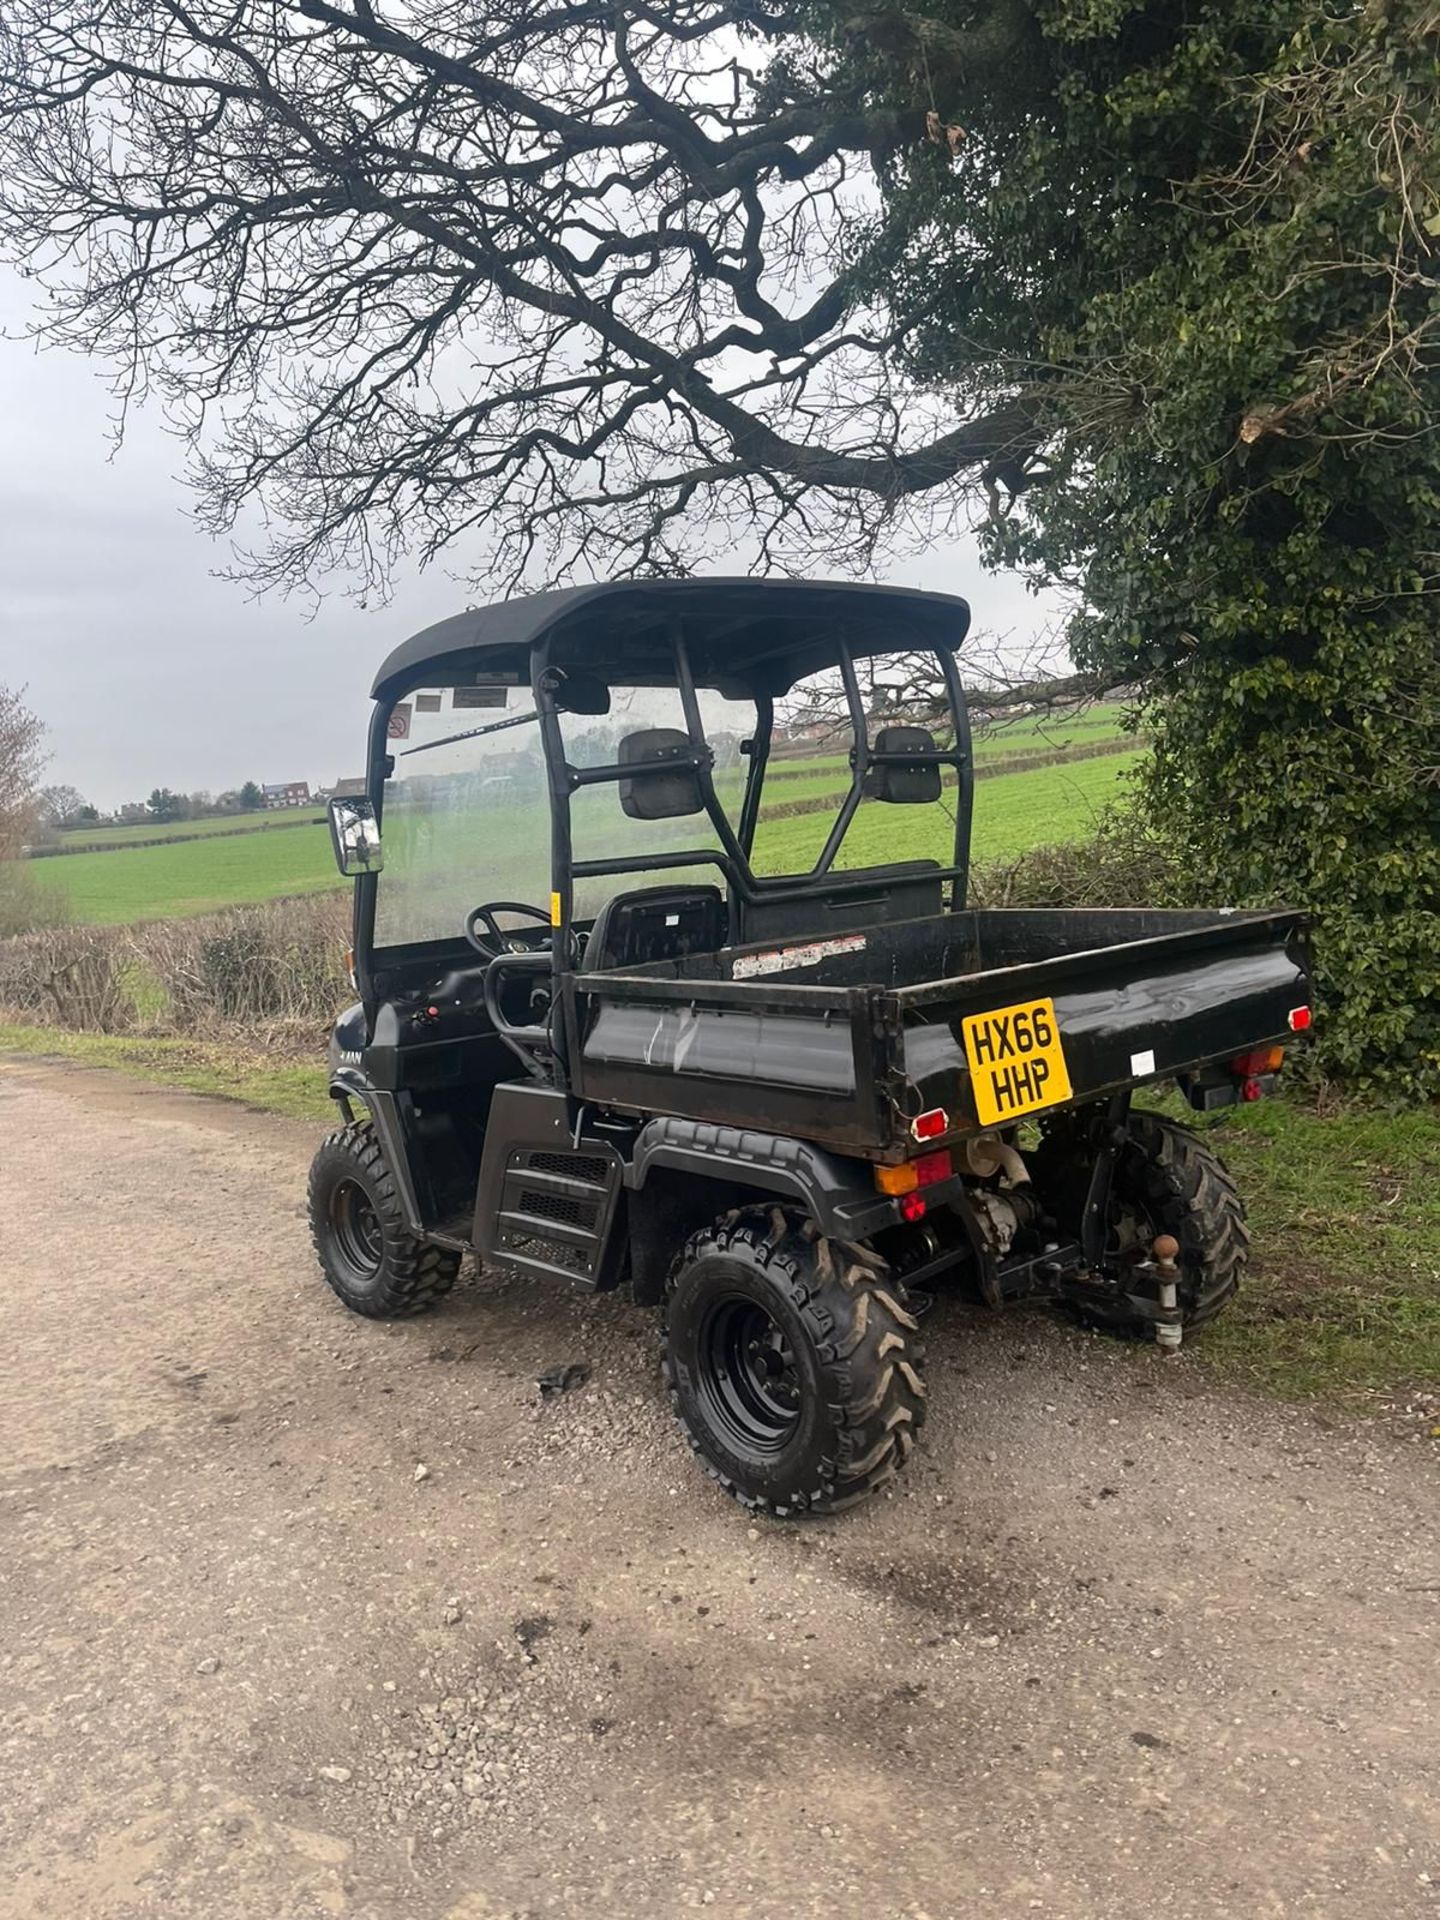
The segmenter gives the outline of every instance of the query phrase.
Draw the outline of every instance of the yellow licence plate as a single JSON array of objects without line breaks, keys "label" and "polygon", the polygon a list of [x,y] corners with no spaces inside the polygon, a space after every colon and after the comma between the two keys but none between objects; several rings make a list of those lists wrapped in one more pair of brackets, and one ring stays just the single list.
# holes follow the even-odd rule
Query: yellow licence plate
[{"label": "yellow licence plate", "polygon": [[1026,1114],[1067,1100],[1072,1092],[1052,999],[1043,999],[1015,1005],[962,1019],[963,1042],[970,1067],[977,1117],[984,1126],[1003,1125]]}]

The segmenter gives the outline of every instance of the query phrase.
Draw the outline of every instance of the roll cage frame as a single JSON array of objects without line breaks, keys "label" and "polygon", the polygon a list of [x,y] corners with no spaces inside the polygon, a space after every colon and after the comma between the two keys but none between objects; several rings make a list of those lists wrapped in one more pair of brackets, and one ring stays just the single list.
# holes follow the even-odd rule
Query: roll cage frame
[{"label": "roll cage frame", "polygon": [[[756,709],[756,732],[740,748],[748,764],[738,820],[733,826],[714,787],[712,750],[706,737],[682,619],[669,622],[668,638],[689,748],[667,760],[667,767],[694,773],[704,810],[720,845],[577,861],[572,839],[571,798],[581,789],[635,777],[635,765],[574,766],[567,757],[562,724],[563,670],[553,663],[554,632],[547,631],[525,644],[544,760],[550,815],[550,890],[552,933],[549,953],[509,958],[548,963],[529,970],[552,973],[555,1000],[576,964],[575,880],[713,866],[724,876],[732,898],[744,904],[821,899],[835,886],[835,862],[862,801],[868,772],[881,765],[951,767],[957,776],[952,864],[929,870],[928,877],[950,884],[949,911],[966,907],[973,805],[974,768],[969,713],[954,653],[961,642],[925,641],[894,648],[897,653],[934,655],[940,669],[954,744],[921,751],[890,752],[873,749],[854,653],[842,627],[835,633],[833,667],[840,674],[853,741],[850,784],[815,864],[805,875],[757,876],[750,863],[774,731],[775,695],[749,687]],[[385,787],[394,765],[388,731],[391,714],[409,692],[433,679],[440,662],[420,663],[373,708],[369,732],[367,790],[377,821],[383,825]],[[355,961],[357,984],[368,1010],[375,1005],[374,924],[379,874],[361,875],[357,883]],[[647,672],[644,682],[627,682],[620,652],[585,665],[608,685],[671,684]],[[558,1035],[538,1029],[511,1029],[514,1040],[555,1048]],[[770,655],[755,653],[733,677],[743,684]],[[868,876],[862,868],[845,884],[863,896]],[[875,875],[868,883],[882,892],[888,879]],[[885,657],[868,648],[866,658]]]}]

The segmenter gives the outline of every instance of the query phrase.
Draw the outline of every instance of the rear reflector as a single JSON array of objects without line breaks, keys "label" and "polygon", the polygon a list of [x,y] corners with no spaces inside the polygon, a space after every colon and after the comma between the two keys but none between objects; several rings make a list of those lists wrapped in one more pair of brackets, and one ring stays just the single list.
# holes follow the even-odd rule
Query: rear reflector
[{"label": "rear reflector", "polygon": [[912,1121],[910,1130],[914,1139],[918,1141],[930,1140],[943,1136],[949,1129],[948,1115],[944,1109],[933,1109],[921,1114]]},{"label": "rear reflector", "polygon": [[1263,1097],[1264,1089],[1261,1082],[1258,1078],[1251,1077],[1244,1080],[1240,1090],[1242,1101],[1251,1102],[1257,1101]]},{"label": "rear reflector", "polygon": [[926,1211],[926,1202],[920,1194],[912,1192],[904,1196],[900,1204],[900,1211],[905,1220],[912,1223],[924,1218]]},{"label": "rear reflector", "polygon": [[1292,1031],[1299,1032],[1309,1030],[1312,1024],[1312,1013],[1309,1006],[1302,1006],[1291,1010],[1288,1017],[1288,1022]]}]

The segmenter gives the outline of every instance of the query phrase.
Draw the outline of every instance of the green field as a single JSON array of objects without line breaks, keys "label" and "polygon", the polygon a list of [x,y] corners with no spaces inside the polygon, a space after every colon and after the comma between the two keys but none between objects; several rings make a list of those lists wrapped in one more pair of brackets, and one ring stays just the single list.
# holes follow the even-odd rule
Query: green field
[{"label": "green field", "polygon": [[193,838],[262,831],[293,826],[298,822],[312,823],[325,819],[323,807],[305,807],[270,811],[217,816],[198,820],[168,822],[157,821],[130,826],[84,827],[67,830],[60,837],[65,849],[105,849],[158,839]]},{"label": "green field", "polygon": [[[284,832],[260,831],[224,836],[199,831],[165,845],[75,854],[36,864],[40,879],[62,891],[76,920],[103,925],[193,915],[228,906],[342,886],[333,866],[328,835],[317,812],[308,824]],[[981,780],[975,785],[975,858],[1012,858],[1043,842],[1085,838],[1099,810],[1122,791],[1122,774],[1140,755],[1120,752]],[[544,897],[547,833],[537,808],[511,808],[476,822],[472,817],[438,819],[429,858],[457,879],[467,900],[474,891],[464,875],[497,869],[495,893],[508,897]],[[933,858],[949,864],[952,830],[948,806],[901,808],[864,802],[848,834],[840,863],[847,868],[906,858]],[[755,860],[763,872],[800,871],[812,865],[832,822],[830,810],[762,821]],[[844,776],[843,761],[776,788],[773,796],[786,802],[838,795]],[[696,840],[693,820],[628,826],[622,841],[627,850]],[[583,809],[617,810],[612,793],[593,788],[577,805],[577,848],[587,845]],[[392,865],[398,875],[403,864],[398,834],[391,836]],[[269,825],[294,816],[258,816]],[[498,869],[510,869],[502,886]]]},{"label": "green field", "polygon": [[976,761],[1023,752],[1035,752],[1079,746],[1089,747],[1127,737],[1122,721],[1125,710],[1118,702],[1094,705],[1077,714],[1025,717],[976,725],[972,739]]},{"label": "green field", "polygon": [[[1123,793],[1122,775],[1142,757],[1138,753],[1107,755],[979,781],[975,785],[972,855],[977,860],[1011,859],[1041,844],[1085,838],[1093,829],[1099,811]],[[930,858],[949,865],[952,855],[953,823],[947,807],[898,808],[878,802],[863,802],[847,835],[839,862],[842,867],[870,866],[898,859]],[[813,864],[828,833],[832,815],[820,812],[761,822],[755,849],[758,870],[768,873],[801,871]]]},{"label": "green field", "polygon": [[[1037,754],[1077,749],[1089,751],[1132,739],[1121,724],[1124,709],[1116,703],[1093,707],[1078,715],[1053,718],[1028,717],[977,728],[972,741],[973,758],[980,765],[1022,754]],[[817,753],[772,755],[767,776],[775,778],[783,789],[770,795],[775,800],[794,798],[797,786],[813,786],[822,774],[843,781],[849,768],[848,750]]]},{"label": "green field", "polygon": [[1176,1102],[1172,1111],[1202,1128],[1234,1173],[1245,1198],[1256,1257],[1255,1266],[1233,1309],[1197,1338],[1194,1349],[1212,1363],[1252,1384],[1294,1399],[1332,1393],[1358,1399],[1413,1383],[1431,1388],[1440,1377],[1440,1112],[1423,1108],[1398,1112],[1355,1106],[1316,1112],[1280,1098],[1229,1111],[1206,1126]]},{"label": "green field", "polygon": [[336,873],[327,829],[318,823],[285,832],[259,832],[229,837],[199,836],[158,847],[141,847],[121,852],[75,854],[35,864],[40,879],[64,893],[75,918],[86,923],[111,924],[204,913],[229,905],[307,893],[343,884]]}]

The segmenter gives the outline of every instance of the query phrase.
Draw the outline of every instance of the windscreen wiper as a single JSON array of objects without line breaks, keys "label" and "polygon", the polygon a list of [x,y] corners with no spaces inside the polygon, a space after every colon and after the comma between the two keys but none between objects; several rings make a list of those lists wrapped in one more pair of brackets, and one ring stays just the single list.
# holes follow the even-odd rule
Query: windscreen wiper
[{"label": "windscreen wiper", "polygon": [[402,750],[402,757],[460,742],[481,737],[537,720],[540,716],[537,709],[513,716],[483,726],[453,734],[434,741],[422,743]]}]

